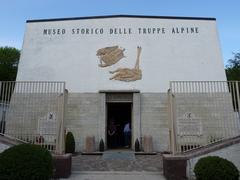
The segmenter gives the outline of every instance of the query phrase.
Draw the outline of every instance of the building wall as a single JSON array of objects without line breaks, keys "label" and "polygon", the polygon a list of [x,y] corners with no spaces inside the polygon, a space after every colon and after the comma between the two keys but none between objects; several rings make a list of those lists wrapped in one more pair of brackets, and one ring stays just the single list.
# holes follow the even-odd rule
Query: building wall
[{"label": "building wall", "polygon": [[[87,136],[95,136],[96,148],[98,148],[98,145],[101,138],[105,139],[106,118],[105,103],[105,93],[69,93],[65,116],[65,125],[67,131],[72,131],[75,137],[76,141],[76,151],[84,151],[85,145],[85,140]],[[169,150],[169,137],[167,113],[168,113],[167,104],[167,94],[161,93],[146,93],[138,94],[137,92],[135,99],[133,96],[133,110],[132,125],[133,123],[132,131],[133,135],[132,142],[136,141],[136,138],[140,139],[145,135],[151,135],[153,138],[153,145],[154,151],[165,151]]]},{"label": "building wall", "polygon": [[[116,17],[114,18],[97,18],[50,21],[47,20],[38,22],[34,21],[27,23],[22,51],[17,76],[17,81],[66,81],[66,87],[70,92],[83,93],[96,93],[100,90],[122,90],[137,89],[143,92],[166,92],[169,87],[169,81],[225,81],[226,79],[220,48],[216,24],[216,21],[212,19],[162,18]],[[124,82],[116,80],[109,80],[113,75],[108,72],[121,68],[134,68],[137,54],[137,46],[141,46],[140,62],[139,66],[142,71],[142,79],[129,82]],[[96,54],[98,49],[116,45],[125,49],[124,54],[126,56],[116,63],[106,67],[99,67],[99,59]],[[103,33],[94,33],[90,34],[82,33],[73,33],[77,29],[91,29],[95,30],[103,29]],[[156,32],[142,33],[138,30],[143,28],[153,30],[154,27]],[[123,33],[124,29],[131,30],[131,33]],[[111,29],[117,30],[111,34]],[[157,33],[156,28],[161,30]],[[58,33],[53,31],[61,31]]]},{"label": "building wall", "polygon": [[168,102],[167,93],[144,93],[142,94],[141,95],[141,112],[142,132],[142,136],[147,135],[151,135],[153,139],[153,147],[155,151],[169,151],[169,135],[168,114]]},{"label": "building wall", "polygon": [[65,126],[67,131],[71,131],[73,134],[75,138],[76,147],[76,151],[84,151],[85,144],[85,140],[87,136],[95,136],[96,146],[97,148],[98,146],[98,142],[99,142],[101,138],[105,139],[105,113],[104,109],[105,107],[105,103],[104,94],[94,93],[69,93],[68,95],[68,99],[66,107],[65,118]]},{"label": "building wall", "polygon": [[[5,121],[6,121],[5,134],[25,141],[32,142],[36,142],[39,136],[43,136],[44,140],[44,143],[55,143],[59,136],[59,130],[58,129],[62,120],[63,108],[63,94],[59,93],[14,93],[11,98],[11,101],[6,112],[6,116]],[[51,113],[51,118],[49,117]]]},{"label": "building wall", "polygon": [[[233,112],[231,100],[231,96],[219,94],[202,94],[198,95],[192,96],[190,98],[178,96],[175,102],[176,114],[176,124],[185,113],[190,113],[195,114],[198,121],[201,121],[201,134],[197,135],[195,133],[181,136],[176,128],[177,140],[179,151],[182,146],[195,144],[198,145],[204,145],[224,138],[233,137],[240,134],[239,116]],[[106,143],[106,97],[105,93],[69,93],[66,109],[65,118],[65,126],[68,131],[72,131],[76,140],[76,151],[84,151],[85,145],[85,140],[87,136],[95,136],[96,143],[95,145],[97,150],[101,137]],[[151,135],[153,139],[153,147],[154,151],[170,151],[169,122],[169,118],[168,97],[167,93],[133,93],[132,127],[132,142],[135,142],[137,137],[141,143],[144,135]],[[189,133],[194,130],[188,129]],[[178,129],[178,124],[176,126]]]},{"label": "building wall", "polygon": [[[232,137],[240,135],[240,124],[238,112],[234,112],[232,98],[230,93],[219,93],[203,93],[181,94],[175,94],[174,102],[177,134],[178,150],[180,150],[181,146],[190,145],[198,145],[203,146],[213,142]],[[187,122],[189,126],[185,126],[185,130],[181,133],[179,126],[180,125]],[[188,119],[183,116],[187,113],[191,113],[192,118]],[[188,133],[188,135],[182,136],[183,133]],[[196,122],[200,122],[200,125],[196,124]]]},{"label": "building wall", "polygon": [[[132,116],[133,133],[132,142],[139,138],[141,142],[143,135],[150,135],[153,137],[154,151],[165,151],[169,150],[168,105],[167,90],[169,87],[169,81],[226,81],[225,73],[221,55],[220,47],[215,19],[211,18],[175,18],[119,16],[114,17],[78,18],[65,20],[61,19],[55,20],[27,21],[26,28],[17,77],[17,81],[64,81],[69,92],[65,115],[65,126],[67,131],[72,131],[76,139],[77,151],[83,151],[86,136],[94,135],[96,140],[96,148],[101,138],[106,139],[106,120],[105,93],[97,93],[103,91],[131,91],[138,90],[142,93],[133,93],[133,109]],[[113,75],[108,72],[121,68],[133,69],[136,62],[137,50],[138,45],[143,49],[140,55],[139,67],[142,73],[142,78],[128,82],[116,80],[109,80]],[[96,54],[99,49],[112,46],[118,46],[124,50],[124,57],[116,63],[106,67],[99,67],[99,58]],[[86,33],[87,28],[90,33]]]},{"label": "building wall", "polygon": [[[182,146],[194,144],[199,145],[205,145],[222,139],[236,136],[240,134],[240,130],[239,115],[233,109],[230,93],[221,93],[207,94],[196,94],[189,96],[176,95],[174,101],[175,111],[178,149],[180,150]],[[72,131],[76,141],[76,151],[84,151],[85,145],[85,140],[87,136],[94,136],[96,141],[95,145],[97,150],[101,137],[106,143],[106,93],[69,93],[66,97],[64,128],[68,131]],[[132,148],[134,147],[134,143],[137,138],[142,142],[144,134],[153,136],[153,147],[154,151],[169,151],[170,147],[169,134],[169,101],[167,93],[145,93],[133,92],[132,123],[132,140],[133,144]],[[39,135],[40,131],[39,120],[47,120],[50,112],[54,113],[56,118],[56,123],[61,120],[61,109],[63,101],[61,97],[56,95],[50,96],[39,94],[14,94],[11,101],[6,117],[6,134],[21,138],[34,138],[31,140],[35,141],[35,135]],[[182,131],[178,132],[178,124],[185,120],[183,116],[190,112],[195,115],[192,119],[188,120],[187,131]],[[192,127],[194,119],[201,122],[201,129],[200,134],[196,134]],[[52,129],[50,133],[56,133],[57,129]],[[185,132],[194,134],[184,135]],[[50,138],[46,136],[45,139]]]}]

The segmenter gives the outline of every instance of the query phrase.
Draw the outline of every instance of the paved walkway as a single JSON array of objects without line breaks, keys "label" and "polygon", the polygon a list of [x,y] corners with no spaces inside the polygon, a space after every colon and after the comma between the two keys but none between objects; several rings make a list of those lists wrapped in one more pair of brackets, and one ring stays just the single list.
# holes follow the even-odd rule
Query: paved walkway
[{"label": "paved walkway", "polygon": [[[131,172],[113,171],[101,171],[103,172],[95,171],[82,171],[80,172],[72,172],[72,174],[68,180],[166,180],[162,174],[163,173],[155,172],[134,172],[136,171]],[[61,180],[65,180],[67,179],[63,179]]]},{"label": "paved walkway", "polygon": [[[126,152],[127,151],[114,151],[115,155],[106,156],[106,154],[112,154],[108,151],[103,155],[83,155],[73,156],[72,161],[72,170],[75,171],[139,171],[162,172],[162,156],[161,154],[151,155],[134,155],[134,159],[130,155],[128,159],[128,156]],[[122,155],[119,154],[122,153]]]},{"label": "paved walkway", "polygon": [[102,155],[81,155],[73,156],[72,161],[72,175],[67,179],[72,180],[165,180],[162,171],[162,158],[161,154],[151,155],[134,155],[134,152],[130,151],[120,151],[122,150],[116,151],[107,151]]}]

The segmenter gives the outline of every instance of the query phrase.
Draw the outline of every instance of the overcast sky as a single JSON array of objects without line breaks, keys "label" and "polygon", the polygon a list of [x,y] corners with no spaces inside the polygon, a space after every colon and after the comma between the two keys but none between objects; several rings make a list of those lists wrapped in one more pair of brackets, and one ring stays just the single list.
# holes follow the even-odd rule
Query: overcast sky
[{"label": "overcast sky", "polygon": [[91,0],[1,0],[0,7],[0,46],[12,46],[21,49],[23,40],[26,20],[31,19],[63,18],[68,17],[94,16],[105,15],[116,15],[120,14],[141,15],[172,16],[206,17],[215,17],[217,20],[218,29],[221,45],[223,60],[226,63],[228,59],[233,57],[232,52],[240,52],[240,0],[172,0],[168,1],[164,0]]}]

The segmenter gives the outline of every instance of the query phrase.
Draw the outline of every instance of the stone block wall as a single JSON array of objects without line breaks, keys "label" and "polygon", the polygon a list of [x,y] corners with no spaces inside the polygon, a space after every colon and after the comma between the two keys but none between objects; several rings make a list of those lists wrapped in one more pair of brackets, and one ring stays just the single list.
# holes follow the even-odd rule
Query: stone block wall
[{"label": "stone block wall", "polygon": [[105,98],[104,94],[98,93],[68,93],[68,100],[66,105],[65,120],[65,127],[67,131],[71,131],[74,135],[76,146],[76,151],[84,151],[85,141],[87,136],[95,136],[96,148],[98,147],[98,144],[101,138],[105,139],[105,109],[104,111],[105,105]]},{"label": "stone block wall", "polygon": [[[49,134],[56,135],[58,131],[56,129],[62,119],[63,103],[63,94],[57,93],[13,93],[8,109],[6,113],[6,129],[5,133],[11,136],[19,138],[24,140],[35,141],[34,135],[35,137],[40,133],[39,129],[40,121],[45,121],[49,119],[48,115],[51,113],[54,120],[56,120],[50,132],[46,132]],[[47,139],[50,136],[46,136]],[[52,127],[47,127],[50,128]]]},{"label": "stone block wall", "polygon": [[[238,113],[234,112],[231,95],[230,93],[192,93],[190,94],[175,94],[174,102],[176,122],[177,122],[179,117],[181,118],[186,113],[191,112],[198,119],[200,119],[202,126],[202,133],[198,136],[194,135],[182,136],[177,135],[177,141],[180,146],[191,145],[203,145],[224,139],[234,137],[240,135],[240,119]],[[181,147],[178,148],[181,149]]]},{"label": "stone block wall", "polygon": [[[67,131],[72,131],[74,135],[76,143],[76,151],[84,151],[85,141],[87,136],[95,136],[95,145],[97,150],[101,137],[105,142],[106,136],[106,104],[105,93],[68,93],[68,101],[66,106],[65,119],[65,126]],[[146,93],[140,94],[140,98],[137,92],[134,96],[133,101],[132,124],[133,122],[133,143],[136,138],[142,139],[143,135],[151,135],[153,138],[153,151],[165,151],[169,150],[169,139],[168,122],[167,115],[168,117],[167,98],[167,93]]]},{"label": "stone block wall", "polygon": [[[106,93],[72,93],[70,92],[67,99],[65,109],[64,127],[66,131],[71,131],[74,135],[76,143],[76,151],[84,151],[85,142],[86,136],[95,136],[95,146],[97,150],[101,138],[106,141]],[[167,93],[134,93],[133,98],[132,122],[133,138],[133,143],[137,137],[142,142],[144,134],[152,136],[153,142],[153,151],[170,151],[168,115],[168,97]],[[236,124],[237,114],[233,112],[230,96],[216,95],[200,95],[197,96],[187,97],[178,96],[175,102],[176,109],[176,117],[181,116],[185,113],[190,111],[200,118],[201,118],[206,128],[202,130],[204,134],[208,136],[220,135],[225,133],[224,127],[233,128],[232,134],[235,135],[239,133],[239,124]],[[10,110],[7,114],[6,119],[7,122],[6,129],[11,126],[15,127],[16,131],[27,133],[36,133],[37,129],[37,119],[43,117],[50,111],[58,111],[57,106],[60,96],[52,96],[46,97],[40,94],[34,94],[32,95],[14,95],[10,105]],[[205,135],[194,139],[195,143],[199,141],[205,143],[207,138]],[[217,124],[223,125],[214,131],[209,127],[214,127]],[[26,131],[26,125],[34,132]],[[25,122],[24,127],[21,125],[23,118]],[[25,104],[25,99],[29,103]],[[219,103],[217,107],[215,103]],[[10,133],[7,129],[6,133]],[[185,144],[184,140],[181,141]]]},{"label": "stone block wall", "polygon": [[151,135],[153,139],[153,150],[156,151],[168,151],[169,149],[169,135],[168,114],[168,100],[167,93],[142,93],[141,96],[141,120],[142,136],[147,135]]},{"label": "stone block wall", "polygon": [[[237,124],[237,118],[233,110],[230,96],[202,94],[188,97],[184,96],[178,96],[175,102],[176,114],[176,118],[180,117],[187,112],[191,112],[201,119],[203,127],[203,136],[195,136],[190,138],[186,136],[177,136],[179,144],[193,143],[198,144],[206,144],[213,138],[217,138],[229,131],[232,136],[239,134],[239,124]],[[106,93],[69,93],[65,116],[65,126],[67,131],[72,131],[76,140],[76,151],[84,151],[85,142],[86,136],[95,136],[96,148],[97,149],[101,138],[106,141]],[[151,135],[153,139],[153,151],[170,151],[170,143],[168,118],[169,114],[168,103],[168,97],[167,93],[134,93],[133,99],[132,126],[132,140],[134,143],[137,137],[143,145],[143,135]]]}]

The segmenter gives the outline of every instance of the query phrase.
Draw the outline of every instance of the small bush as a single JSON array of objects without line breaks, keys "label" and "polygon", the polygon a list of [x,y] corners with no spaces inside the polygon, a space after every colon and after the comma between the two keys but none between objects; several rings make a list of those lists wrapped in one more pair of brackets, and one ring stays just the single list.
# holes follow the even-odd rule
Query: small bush
[{"label": "small bush", "polygon": [[1,179],[6,180],[34,180],[49,180],[52,175],[53,171],[53,164],[52,157],[49,151],[43,148],[38,145],[26,144],[20,144],[22,145],[17,145],[10,148],[6,150],[0,154],[0,175]]},{"label": "small bush", "polygon": [[66,142],[65,147],[65,152],[68,153],[74,153],[75,151],[75,142],[74,137],[72,133],[73,132],[68,132],[66,136],[66,139],[65,144]]},{"label": "small bush", "polygon": [[135,144],[135,152],[139,152],[140,150],[140,144],[138,139],[136,139]]},{"label": "small bush", "polygon": [[197,162],[197,163],[194,168],[194,172],[196,176],[197,180],[238,180],[239,176],[239,174],[238,170],[235,165],[231,162],[225,159],[221,158],[217,156],[210,156],[202,158]]},{"label": "small bush", "polygon": [[101,139],[99,145],[99,151],[102,152],[104,151],[104,143],[103,139]]}]

